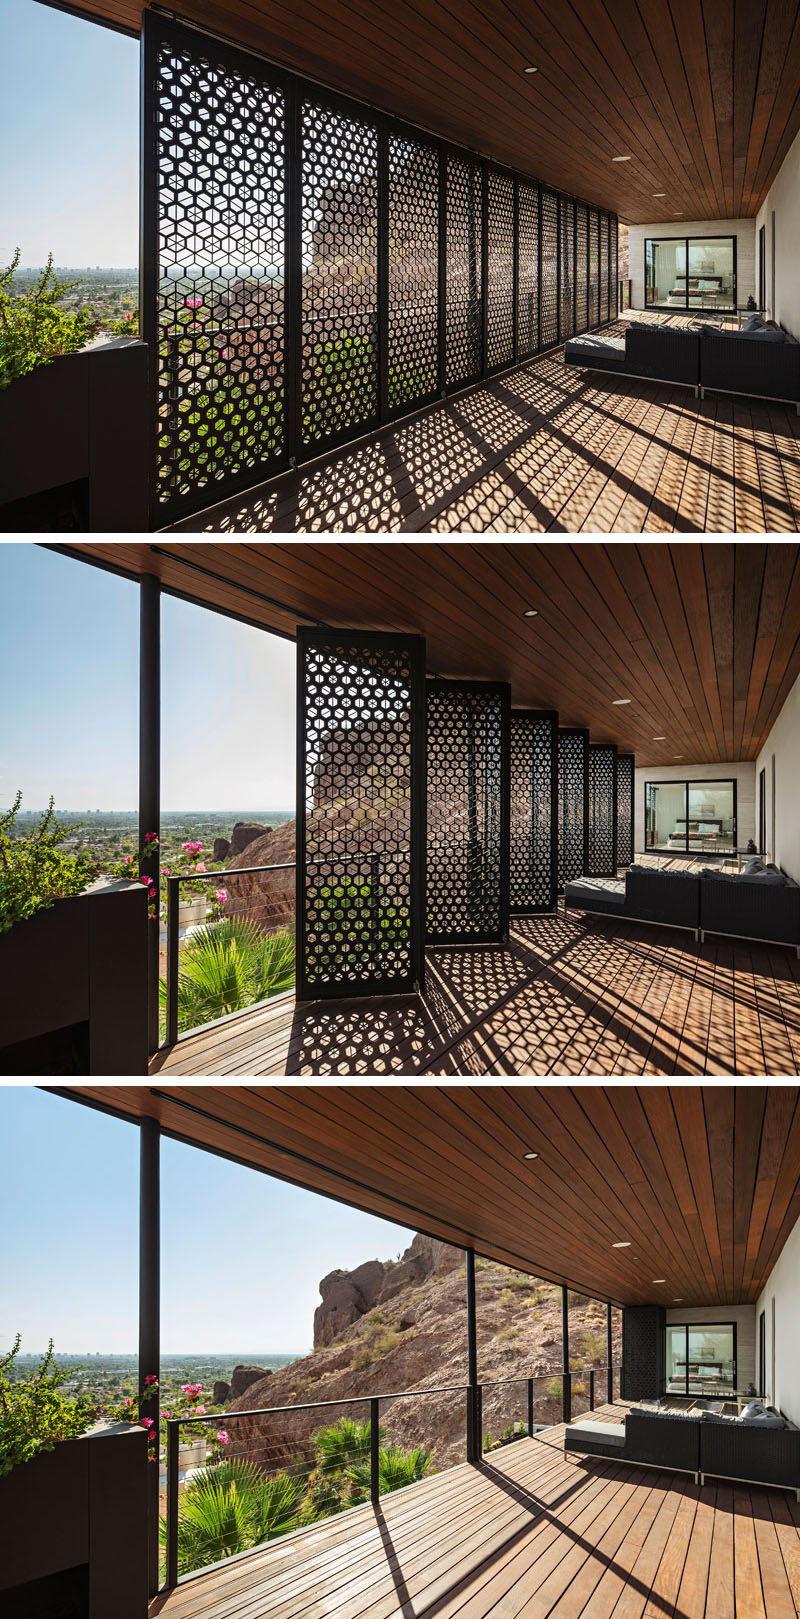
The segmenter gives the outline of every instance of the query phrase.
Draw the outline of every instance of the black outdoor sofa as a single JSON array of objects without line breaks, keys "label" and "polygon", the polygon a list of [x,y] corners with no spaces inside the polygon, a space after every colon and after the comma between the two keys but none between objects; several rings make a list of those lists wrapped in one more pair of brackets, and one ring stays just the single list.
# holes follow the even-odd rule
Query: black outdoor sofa
[{"label": "black outdoor sofa", "polygon": [[800,1429],[772,1407],[761,1407],[764,1416],[749,1416],[727,1417],[707,1410],[697,1412],[631,1408],[622,1423],[577,1420],[565,1428],[564,1451],[693,1474],[699,1484],[707,1475],[794,1489],[800,1500]]},{"label": "black outdoor sofa", "polygon": [[754,314],[739,331],[725,331],[713,326],[676,327],[630,321],[623,337],[588,332],[565,343],[564,360],[567,366],[657,380],[691,387],[701,397],[706,389],[794,403],[800,415],[800,343],[779,325]]},{"label": "black outdoor sofa", "polygon": [[800,960],[800,886],[775,866],[766,866],[756,858],[739,874],[725,873],[710,867],[698,871],[631,865],[622,879],[578,878],[565,886],[565,909],[622,920],[632,920],[690,930],[700,942],[708,932],[761,942],[793,946]]}]

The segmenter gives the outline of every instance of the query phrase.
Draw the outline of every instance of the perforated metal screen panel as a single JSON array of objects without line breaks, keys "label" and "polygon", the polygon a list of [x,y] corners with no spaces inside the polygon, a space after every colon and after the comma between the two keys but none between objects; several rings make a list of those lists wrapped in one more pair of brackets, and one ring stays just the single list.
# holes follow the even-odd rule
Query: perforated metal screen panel
[{"label": "perforated metal screen panel", "polygon": [[588,218],[589,222],[588,242],[589,304],[589,325],[594,326],[598,324],[599,318],[599,250],[598,217],[596,210],[590,210]]},{"label": "perforated metal screen panel", "polygon": [[558,341],[558,197],[552,193],[543,190],[541,194],[542,211],[541,220],[541,345],[544,348]]},{"label": "perforated metal screen panel", "polygon": [[388,140],[388,406],[390,413],[410,408],[434,395],[437,387],[438,347],[438,226],[439,158],[437,147],[390,133]]},{"label": "perforated metal screen panel", "polygon": [[480,377],[482,362],[482,194],[481,171],[479,164],[470,158],[448,155],[446,170],[446,383],[451,386],[468,383]]},{"label": "perforated metal screen panel", "polygon": [[574,303],[575,289],[574,270],[575,238],[574,205],[571,200],[561,197],[559,201],[560,223],[560,339],[566,339],[574,335],[575,325],[575,308]]},{"label": "perforated metal screen panel", "polygon": [[538,324],[539,268],[539,188],[521,180],[518,187],[518,272],[517,295],[518,357],[523,359],[537,352],[539,345]]},{"label": "perforated metal screen panel", "polygon": [[614,318],[618,312],[619,285],[618,248],[618,219],[613,214],[610,218],[610,317]]},{"label": "perforated metal screen panel", "polygon": [[634,856],[634,830],[633,826],[634,806],[635,756],[628,754],[619,754],[617,760],[617,862],[619,867],[625,867],[632,863]]},{"label": "perforated metal screen panel", "polygon": [[558,878],[560,887],[586,873],[588,866],[588,834],[589,828],[588,731],[580,729],[563,729],[559,731],[558,746],[559,843],[558,852]]},{"label": "perforated metal screen panel", "polygon": [[512,362],[514,355],[514,178],[508,171],[489,168],[487,176],[487,362],[489,370]]},{"label": "perforated metal screen panel", "polygon": [[558,881],[558,716],[548,711],[512,710],[510,724],[510,910],[512,915],[553,910],[556,904]]},{"label": "perforated metal screen panel", "polygon": [[422,638],[299,629],[298,638],[297,930],[299,999],[408,992],[421,983],[423,968],[424,830],[424,643]]},{"label": "perforated metal screen panel", "polygon": [[[142,20],[143,56],[141,317],[143,337],[150,349],[151,519],[158,528],[208,506],[547,347],[572,331],[575,282],[575,204],[528,177],[483,161],[351,98],[337,95],[146,6]],[[616,274],[616,235],[604,245],[605,279]],[[594,219],[594,314],[599,319],[597,213]]]},{"label": "perforated metal screen panel", "polygon": [[282,86],[272,83],[269,68],[254,58],[242,58],[204,36],[150,17],[145,36],[145,235],[142,272],[142,324],[152,357],[154,400],[154,501],[157,525],[278,470],[285,450],[284,319],[286,102]]},{"label": "perforated metal screen panel", "polygon": [[599,264],[600,286],[599,299],[600,319],[601,323],[609,320],[609,271],[610,267],[609,250],[609,221],[607,215],[601,215],[599,225]]},{"label": "perforated metal screen panel", "polygon": [[510,688],[504,684],[465,683],[436,680],[427,682],[427,940],[433,944],[505,941],[508,932],[509,828],[508,767]]},{"label": "perforated metal screen panel", "polygon": [[596,877],[615,876],[617,863],[617,762],[616,749],[613,745],[591,744],[589,750],[589,874]]},{"label": "perforated metal screen panel", "polygon": [[587,236],[588,212],[584,205],[578,204],[576,210],[576,330],[580,333],[586,329],[588,321],[588,247]]},{"label": "perforated metal screen panel", "polygon": [[303,99],[301,110],[302,220],[301,435],[305,449],[318,448],[331,441],[362,431],[378,421],[378,124],[345,113],[321,100]]}]

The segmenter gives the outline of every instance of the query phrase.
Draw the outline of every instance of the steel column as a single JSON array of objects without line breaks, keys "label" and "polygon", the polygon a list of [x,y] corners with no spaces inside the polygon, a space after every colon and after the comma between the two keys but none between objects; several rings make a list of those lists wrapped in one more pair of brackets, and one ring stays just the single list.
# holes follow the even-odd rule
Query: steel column
[{"label": "steel column", "polygon": [[533,1378],[527,1379],[527,1417],[528,1435],[532,1437],[533,1421],[533,1405],[534,1401],[533,1388]]},{"label": "steel column", "polygon": [[561,1292],[562,1324],[562,1420],[567,1424],[571,1419],[571,1381],[569,1347],[569,1322],[568,1291],[567,1287],[562,1285]]},{"label": "steel column", "polygon": [[613,1350],[612,1315],[612,1305],[608,1302],[607,1307],[607,1395],[608,1403],[613,1403],[614,1395]]},{"label": "steel column", "polygon": [[475,1250],[469,1247],[466,1252],[467,1349],[468,1365],[467,1436],[467,1462],[474,1463],[479,1459],[480,1449],[477,1441],[478,1427],[477,1330],[475,1268]]},{"label": "steel column", "polygon": [[[151,1418],[155,1429],[156,1458],[160,1439],[160,1404],[158,1391],[146,1382],[147,1376],[159,1377],[160,1365],[160,1128],[156,1120],[146,1117],[140,1124],[139,1282],[139,1335],[138,1354],[140,1414]],[[148,1532],[150,1595],[155,1595],[158,1588],[159,1544],[159,1467],[157,1462],[148,1466]]]},{"label": "steel column", "polygon": [[378,1507],[380,1494],[380,1459],[379,1398],[372,1397],[370,1401],[370,1495],[372,1507]]},{"label": "steel column", "polygon": [[590,1369],[589,1374],[589,1407],[590,1411],[594,1411],[595,1405],[595,1374],[594,1369]]},{"label": "steel column", "polygon": [[158,843],[146,843],[147,834],[160,832],[160,635],[161,583],[154,575],[144,574],[140,582],[139,745],[139,784],[138,835],[141,875],[150,877],[154,886],[156,920],[150,923],[148,934],[148,1043],[151,1056],[157,1051],[159,1043],[159,881],[160,865]]}]

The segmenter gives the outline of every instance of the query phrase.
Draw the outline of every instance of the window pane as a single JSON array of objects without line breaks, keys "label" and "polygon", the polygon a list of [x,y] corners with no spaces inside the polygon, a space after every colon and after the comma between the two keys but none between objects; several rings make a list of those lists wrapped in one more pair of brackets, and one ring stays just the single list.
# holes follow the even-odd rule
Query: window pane
[{"label": "window pane", "polygon": [[668,1326],[666,1330],[666,1393],[686,1393],[686,1326]]},{"label": "window pane", "polygon": [[706,240],[690,240],[688,271],[689,304],[691,308],[730,308],[734,306],[734,238],[726,237]]},{"label": "window pane", "polygon": [[645,258],[646,280],[646,304],[652,306],[685,308],[686,304],[686,241],[682,239],[647,240]]},{"label": "window pane", "polygon": [[689,1327],[689,1391],[706,1393],[733,1392],[735,1385],[734,1344],[734,1330],[732,1325],[711,1325]]},{"label": "window pane", "polygon": [[646,850],[685,852],[686,846],[685,782],[680,782],[646,784]]},{"label": "window pane", "polygon": [[722,782],[689,782],[689,819],[688,824],[690,852],[727,854],[736,851],[736,828],[734,816],[734,784],[731,780]]}]

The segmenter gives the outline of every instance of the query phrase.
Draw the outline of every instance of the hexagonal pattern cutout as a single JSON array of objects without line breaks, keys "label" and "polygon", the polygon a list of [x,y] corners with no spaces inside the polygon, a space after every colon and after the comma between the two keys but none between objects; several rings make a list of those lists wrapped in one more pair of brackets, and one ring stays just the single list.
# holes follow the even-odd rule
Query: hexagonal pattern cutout
[{"label": "hexagonal pattern cutout", "polygon": [[557,839],[558,719],[555,713],[512,709],[510,724],[510,914],[525,914],[555,908],[557,893]]},{"label": "hexagonal pattern cutout", "polygon": [[541,234],[542,238],[541,282],[541,344],[543,348],[556,343],[558,339],[558,197],[553,193],[542,190]]},{"label": "hexagonal pattern cutout", "polygon": [[514,183],[512,173],[489,167],[487,179],[488,237],[487,340],[487,361],[489,369],[512,363],[514,355]]},{"label": "hexagonal pattern cutout", "polygon": [[617,863],[619,867],[626,867],[633,862],[634,855],[634,839],[633,826],[634,804],[635,756],[628,754],[619,754],[617,761]]},{"label": "hexagonal pattern cutout", "polygon": [[589,875],[597,877],[615,875],[617,862],[616,835],[617,806],[616,802],[617,768],[616,746],[591,743],[589,750]]},{"label": "hexagonal pattern cutout", "polygon": [[431,680],[427,684],[427,783],[428,805],[427,861],[427,938],[429,943],[504,942],[508,931],[508,749],[510,689],[506,684]]},{"label": "hexagonal pattern cutout", "polygon": [[539,235],[539,191],[537,187],[521,180],[518,187],[518,279],[517,292],[518,358],[523,359],[535,353],[538,347]]},{"label": "hexagonal pattern cutout", "polygon": [[438,202],[439,160],[437,147],[391,133],[388,138],[388,406],[390,413],[409,408],[436,393],[438,366]]},{"label": "hexagonal pattern cutout", "polygon": [[448,155],[446,169],[446,377],[448,386],[466,384],[480,377],[482,361],[482,256],[481,252],[482,216],[481,170],[478,163],[466,156]]},{"label": "hexagonal pattern cutout", "polygon": [[558,864],[559,887],[586,873],[588,862],[588,732],[582,729],[561,729],[559,733],[559,833]]}]

